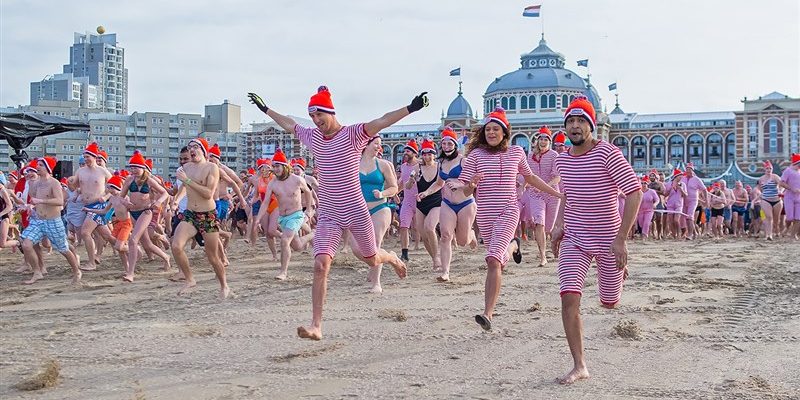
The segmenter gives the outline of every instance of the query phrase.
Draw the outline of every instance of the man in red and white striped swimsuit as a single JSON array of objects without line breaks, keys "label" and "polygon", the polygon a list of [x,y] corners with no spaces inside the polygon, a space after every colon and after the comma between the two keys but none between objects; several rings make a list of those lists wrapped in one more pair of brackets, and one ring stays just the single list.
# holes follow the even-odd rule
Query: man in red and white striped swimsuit
[{"label": "man in red and white striped swimsuit", "polygon": [[392,265],[400,278],[404,278],[406,274],[405,264],[394,254],[376,247],[374,229],[367,206],[361,191],[359,177],[359,164],[362,152],[372,137],[409,114],[426,106],[428,102],[425,92],[414,98],[409,106],[398,109],[370,122],[347,126],[343,126],[337,121],[330,93],[324,85],[310,99],[308,112],[317,128],[306,128],[299,125],[293,120],[270,109],[258,95],[249,92],[250,101],[271,118],[287,132],[296,134],[301,142],[311,149],[319,169],[319,202],[317,227],[314,243],[314,275],[312,291],[312,321],[310,327],[297,327],[297,334],[302,338],[320,340],[322,336],[322,311],[327,289],[327,278],[331,263],[346,230],[350,232],[356,243],[353,253],[372,268],[384,263]]},{"label": "man in red and white striped swimsuit", "polygon": [[[558,256],[558,271],[562,304],[562,319],[575,367],[558,381],[564,385],[589,377],[583,353],[582,326],[580,315],[580,302],[585,279],[593,258],[597,265],[598,287],[601,302],[604,307],[613,308],[620,299],[623,281],[627,275],[627,260],[626,233],[630,231],[638,211],[642,194],[638,178],[630,165],[619,150],[608,142],[599,140],[592,136],[595,126],[595,109],[585,97],[579,97],[570,104],[565,114],[565,126],[573,147],[556,160],[556,167],[560,175],[567,201],[561,204],[552,234],[553,250]],[[617,196],[620,191],[626,195],[624,211],[621,219],[618,207]]]}]

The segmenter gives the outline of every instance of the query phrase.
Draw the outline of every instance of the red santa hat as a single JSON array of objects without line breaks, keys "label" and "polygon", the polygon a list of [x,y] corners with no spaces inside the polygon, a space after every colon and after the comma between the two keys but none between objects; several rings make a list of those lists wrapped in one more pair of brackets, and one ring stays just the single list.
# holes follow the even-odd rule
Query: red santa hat
[{"label": "red santa hat", "polygon": [[99,147],[99,146],[96,142],[92,142],[86,147],[83,154],[87,154],[98,159],[101,155]]},{"label": "red santa hat", "polygon": [[190,144],[194,143],[198,145],[203,152],[203,154],[207,159],[210,148],[209,144],[206,139],[198,137],[193,139],[189,141],[189,145]]},{"label": "red santa hat", "polygon": [[489,113],[484,119],[483,123],[485,125],[491,122],[498,123],[506,131],[510,131],[510,125],[507,120],[505,110],[501,107],[496,107],[493,112]]},{"label": "red santa hat", "polygon": [[113,176],[109,178],[107,182],[107,186],[120,191],[123,183],[123,179],[121,176],[117,175],[113,175]]},{"label": "red santa hat", "polygon": [[133,154],[128,163],[128,167],[135,167],[144,169],[148,169],[145,158],[144,157],[138,150],[135,150]]},{"label": "red santa hat", "polygon": [[537,138],[542,138],[543,136],[549,139],[551,138],[552,133],[548,126],[544,125],[545,126],[540,127],[538,131]]},{"label": "red santa hat", "polygon": [[435,145],[433,141],[428,139],[424,139],[422,143],[422,147],[421,152],[422,154],[431,153],[435,154],[436,150]]},{"label": "red santa hat", "polygon": [[596,131],[595,111],[591,102],[584,96],[578,96],[570,103],[564,115],[564,125],[566,128],[566,121],[571,116],[580,116],[586,119],[590,123],[592,131]]},{"label": "red santa hat", "polygon": [[209,152],[210,157],[211,157],[215,158],[219,160],[221,157],[221,152],[218,144],[215,143],[214,145],[210,147]]},{"label": "red santa hat", "polygon": [[327,113],[331,114],[335,114],[335,110],[331,98],[331,94],[326,86],[319,86],[317,93],[311,96],[308,106],[308,113],[310,114],[318,111]]},{"label": "red santa hat", "polygon": [[247,172],[248,172],[249,175],[255,175],[255,169],[253,168],[249,168]]},{"label": "red santa hat", "polygon": [[689,162],[686,164],[686,168],[687,170],[690,169],[694,170],[695,168],[693,162]]},{"label": "red santa hat", "polygon": [[33,172],[35,173],[38,166],[38,159],[32,159],[29,163],[28,165],[23,168],[23,174],[27,174],[29,172]]},{"label": "red santa hat", "polygon": [[763,167],[766,169],[768,167],[772,168],[772,165],[770,161],[768,160],[767,160],[763,162]]},{"label": "red santa hat", "polygon": [[455,132],[449,128],[444,128],[444,129],[441,134],[441,139],[442,141],[447,140],[451,140],[455,143],[458,143],[457,136]]},{"label": "red santa hat", "polygon": [[559,131],[560,132],[557,132],[553,138],[553,143],[555,144],[559,144],[564,145],[566,141],[566,136],[563,132]]},{"label": "red santa hat", "polygon": [[54,157],[46,156],[39,159],[44,165],[46,170],[48,171],[48,173],[52,175],[54,170],[57,163],[57,159]]},{"label": "red santa hat", "polygon": [[791,157],[791,163],[792,165],[800,163],[800,154],[792,154]]},{"label": "red santa hat", "polygon": [[680,169],[676,168],[673,171],[671,178],[671,179],[675,179],[676,177],[684,175],[683,174],[683,173]]},{"label": "red santa hat", "polygon": [[649,183],[650,181],[650,179],[648,175],[644,175],[641,180],[643,181],[641,182]]},{"label": "red santa hat", "polygon": [[12,170],[9,172],[9,176],[14,178],[15,179],[19,180],[19,174],[16,170]]},{"label": "red santa hat", "polygon": [[287,165],[289,165],[288,161],[286,156],[281,149],[277,149],[272,158],[272,164]]},{"label": "red santa hat", "polygon": [[292,166],[299,166],[304,169],[306,168],[306,163],[304,159],[302,158],[297,158],[292,160]]},{"label": "red santa hat", "polygon": [[68,185],[68,181],[66,177],[62,177],[60,180],[62,187],[67,187]]},{"label": "red santa hat", "polygon": [[256,163],[257,165],[257,169],[261,169],[263,167],[271,165],[271,160],[263,158],[259,158],[261,159],[257,159]]},{"label": "red santa hat", "polygon": [[108,163],[108,155],[106,151],[102,150],[100,150],[99,153],[99,158],[103,159],[104,161],[104,162]]},{"label": "red santa hat", "polygon": [[752,189],[753,188],[749,185],[746,185],[745,188],[747,191],[751,191]]},{"label": "red santa hat", "polygon": [[412,151],[413,153],[418,154],[419,152],[419,148],[417,143],[414,139],[410,139],[412,140],[409,140],[404,148],[405,151],[407,149]]},{"label": "red santa hat", "polygon": [[145,159],[145,165],[147,170],[152,173],[153,166],[153,162],[152,159]]},{"label": "red santa hat", "polygon": [[119,171],[119,176],[124,179],[130,175],[129,171],[125,169],[123,169]]}]

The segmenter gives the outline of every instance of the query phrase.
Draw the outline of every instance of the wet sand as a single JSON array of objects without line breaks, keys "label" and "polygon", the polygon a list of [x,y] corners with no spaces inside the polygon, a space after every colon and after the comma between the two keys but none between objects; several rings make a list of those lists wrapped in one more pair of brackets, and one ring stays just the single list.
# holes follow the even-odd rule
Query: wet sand
[{"label": "wet sand", "polygon": [[[472,318],[483,309],[483,253],[460,250],[454,257],[450,283],[437,283],[423,251],[413,251],[407,279],[400,281],[388,266],[383,269],[383,295],[366,294],[367,269],[351,255],[339,256],[332,269],[321,342],[297,339],[295,327],[310,323],[311,258],[308,254],[294,255],[287,282],[274,281],[279,263],[269,261],[265,244],[257,251],[235,239],[230,250],[229,282],[237,297],[223,302],[216,299],[219,287],[200,249],[189,252],[199,286],[187,297],[175,296],[181,284],[168,281],[158,262],[143,262],[133,285],[121,282],[121,268],[108,250],[99,271],[85,272],[83,286],[69,286],[69,270],[60,254],[46,256],[51,273],[31,287],[20,284],[30,275],[15,273],[22,256],[3,250],[0,260],[0,399],[173,399],[438,398],[514,399],[567,398],[617,399],[800,398],[800,299],[800,243],[782,241],[770,243],[740,240],[632,243],[631,273],[617,311],[599,307],[595,272],[589,272],[583,305],[586,354],[592,378],[564,388],[553,380],[572,366],[561,323],[555,262],[541,269],[534,266],[531,243],[524,244],[525,261],[507,269],[492,332],[484,333]],[[12,387],[32,375],[50,359],[62,366],[56,386],[26,393]],[[388,248],[399,247],[390,239]]]}]

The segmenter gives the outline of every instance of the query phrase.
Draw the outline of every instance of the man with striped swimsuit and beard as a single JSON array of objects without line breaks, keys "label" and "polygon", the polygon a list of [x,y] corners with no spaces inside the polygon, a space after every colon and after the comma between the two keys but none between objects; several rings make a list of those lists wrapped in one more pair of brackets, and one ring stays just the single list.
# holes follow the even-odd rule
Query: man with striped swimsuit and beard
[{"label": "man with striped swimsuit and beard", "polygon": [[300,126],[293,120],[269,108],[259,96],[253,93],[248,94],[251,102],[272,119],[287,132],[295,134],[304,145],[312,150],[319,172],[319,202],[317,226],[314,243],[314,275],[312,289],[312,319],[310,327],[299,326],[297,330],[298,337],[321,341],[322,335],[322,314],[327,288],[327,279],[332,260],[340,245],[345,231],[350,231],[356,245],[353,249],[354,254],[372,268],[384,263],[392,265],[399,278],[405,278],[406,266],[394,252],[390,253],[376,246],[373,226],[365,199],[362,194],[358,175],[361,153],[373,136],[412,113],[423,108],[428,102],[425,92],[415,97],[409,105],[390,112],[379,118],[367,123],[343,126],[338,122],[328,88],[323,86],[311,97],[308,107],[309,114],[316,127],[308,128]]}]

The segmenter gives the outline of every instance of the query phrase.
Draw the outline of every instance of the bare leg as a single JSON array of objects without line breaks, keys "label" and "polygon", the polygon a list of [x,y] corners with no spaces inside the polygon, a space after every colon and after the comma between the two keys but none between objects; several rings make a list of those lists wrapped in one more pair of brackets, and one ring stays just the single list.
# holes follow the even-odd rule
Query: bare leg
[{"label": "bare leg", "polygon": [[458,217],[449,206],[446,205],[440,208],[440,227],[441,237],[439,243],[439,248],[442,266],[442,273],[437,279],[438,281],[443,282],[449,281],[449,274],[452,258],[453,247],[452,242],[457,226]]},{"label": "bare leg", "polygon": [[315,340],[321,340],[322,336],[322,331],[321,327],[323,307],[325,300],[327,289],[327,279],[332,259],[329,255],[320,254],[315,257],[313,282],[312,287],[312,321],[309,328],[301,326],[297,328],[297,333],[300,338]]},{"label": "bare leg", "polygon": [[89,271],[97,269],[97,261],[95,243],[92,234],[98,225],[92,218],[87,217],[81,227],[80,236],[84,243],[87,252],[88,260],[88,265],[80,268]]},{"label": "bare leg", "polygon": [[208,245],[204,247],[207,258],[213,269],[220,284],[220,293],[219,297],[222,301],[229,296],[231,292],[228,286],[226,276],[226,272],[218,253],[218,246],[212,244],[220,242],[220,240],[218,232],[207,232],[202,235],[204,240]]},{"label": "bare leg", "polygon": [[23,252],[26,262],[31,266],[33,270],[33,274],[32,278],[24,282],[26,284],[31,284],[41,279],[43,279],[43,275],[40,266],[39,257],[41,257],[37,253],[32,242],[28,239],[24,239],[22,245]]},{"label": "bare leg", "polygon": [[288,270],[288,266],[291,256],[291,244],[293,237],[294,239],[295,234],[292,230],[288,229],[281,233],[280,239],[281,249],[281,255],[280,259],[281,267],[280,273],[274,279],[280,280],[284,280],[287,278]]},{"label": "bare leg", "polygon": [[178,295],[182,295],[188,293],[196,284],[189,266],[189,260],[183,248],[189,240],[194,237],[197,231],[189,222],[181,221],[176,228],[172,241],[171,248],[175,262],[177,263],[185,283],[183,287],[179,290]]},{"label": "bare leg", "polygon": [[538,266],[543,267],[547,265],[546,248],[546,239],[544,225],[540,224],[536,224],[534,227],[534,235],[537,245],[539,253],[539,262]]},{"label": "bare leg", "polygon": [[557,379],[558,383],[563,384],[570,384],[578,380],[590,378],[584,356],[584,349],[582,339],[583,332],[582,323],[580,316],[580,303],[581,295],[574,293],[564,293],[562,296],[562,319],[568,343],[573,360],[573,369],[562,377]]}]

